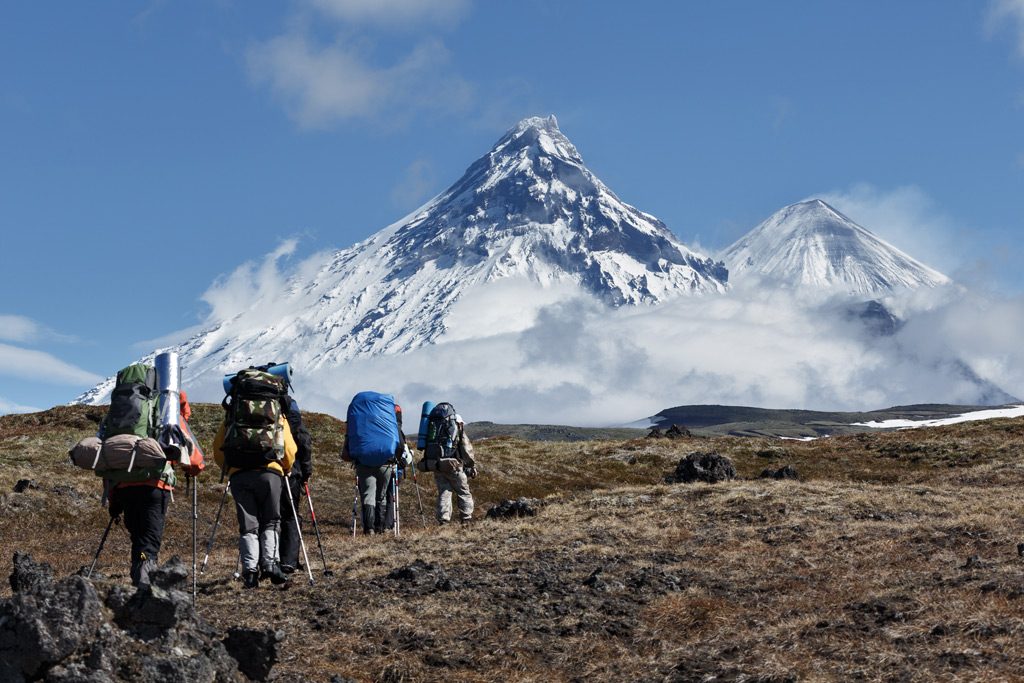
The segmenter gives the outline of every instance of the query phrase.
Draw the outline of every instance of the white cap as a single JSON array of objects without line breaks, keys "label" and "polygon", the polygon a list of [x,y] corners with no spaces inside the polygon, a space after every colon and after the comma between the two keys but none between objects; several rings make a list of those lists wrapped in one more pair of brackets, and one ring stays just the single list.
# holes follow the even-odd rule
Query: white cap
[{"label": "white cap", "polygon": [[455,421],[459,424],[463,424],[463,419],[460,414],[456,414],[455,417]]}]

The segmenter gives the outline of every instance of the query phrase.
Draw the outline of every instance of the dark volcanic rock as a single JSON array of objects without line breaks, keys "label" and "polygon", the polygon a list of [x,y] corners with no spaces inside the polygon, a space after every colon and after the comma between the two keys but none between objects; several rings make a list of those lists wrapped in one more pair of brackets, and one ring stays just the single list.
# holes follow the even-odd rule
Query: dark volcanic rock
[{"label": "dark volcanic rock", "polygon": [[667,438],[672,439],[693,437],[692,436],[691,432],[686,428],[676,424],[672,424],[668,429],[663,432],[660,428],[654,427],[647,436],[647,438]]},{"label": "dark volcanic rock", "polygon": [[401,582],[409,588],[416,590],[425,590],[429,592],[458,590],[464,587],[462,582],[449,576],[445,569],[435,564],[426,562],[418,557],[414,562],[394,570],[389,573],[386,578]]},{"label": "dark volcanic rock", "polygon": [[[179,585],[188,572],[177,557],[154,572],[154,584],[137,590],[115,584],[98,586],[76,574],[56,582],[48,565],[35,562],[29,554],[16,553],[10,581],[14,595],[0,601],[0,681],[110,682],[144,680],[148,683],[168,683],[180,681],[227,681],[236,679],[240,665],[228,654],[215,629],[195,612],[188,594],[161,586]],[[114,615],[111,621],[104,606]]]},{"label": "dark volcanic rock", "polygon": [[47,588],[52,589],[56,584],[50,566],[45,563],[36,563],[31,554],[15,551],[13,559],[14,570],[9,578],[10,583],[13,593],[29,592],[36,588]]},{"label": "dark volcanic rock", "polygon": [[28,479],[22,479],[17,482],[13,488],[13,491],[17,493],[22,493],[28,489],[39,489],[40,487],[38,483],[34,480]]},{"label": "dark volcanic rock", "polygon": [[799,476],[797,471],[794,467],[787,465],[777,470],[769,469],[766,469],[760,474],[759,478],[764,479],[772,479],[781,480],[786,479],[795,480],[799,480]]},{"label": "dark volcanic rock", "polygon": [[506,499],[490,509],[486,514],[486,518],[491,519],[518,518],[518,517],[535,516],[538,508],[544,504],[536,499],[522,497],[514,501]]},{"label": "dark volcanic rock", "polygon": [[224,644],[228,651],[238,662],[239,669],[250,679],[259,681],[266,680],[273,666],[278,660],[278,650],[285,637],[284,632],[270,629],[255,629],[236,626],[228,628],[228,636],[224,639]]},{"label": "dark volcanic rock", "polygon": [[670,484],[677,483],[691,483],[698,482],[715,483],[736,478],[736,472],[735,468],[729,459],[715,453],[693,452],[680,460],[674,472],[666,476],[665,482]]},{"label": "dark volcanic rock", "polygon": [[[47,669],[81,649],[86,649],[93,640],[102,620],[102,605],[95,590],[90,582],[79,576],[70,576],[58,583],[54,582],[51,575],[49,581],[41,580],[29,585],[28,589],[0,602],[0,680],[9,681],[32,680],[39,677]],[[12,586],[18,582],[12,574]]]}]

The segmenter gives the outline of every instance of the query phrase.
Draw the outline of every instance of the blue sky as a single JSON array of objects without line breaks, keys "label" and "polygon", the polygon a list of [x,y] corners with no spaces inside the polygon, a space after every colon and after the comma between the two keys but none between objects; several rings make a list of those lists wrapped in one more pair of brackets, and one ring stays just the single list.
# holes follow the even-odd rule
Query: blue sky
[{"label": "blue sky", "polygon": [[660,218],[689,246],[713,255],[788,203],[825,196],[859,224],[965,284],[1014,300],[1024,293],[1024,0],[658,2],[410,0],[299,0],[278,3],[160,0],[153,2],[0,2],[0,227],[6,258],[0,272],[0,413],[36,410],[66,402],[175,334],[201,324],[211,308],[203,295],[239,266],[294,243],[293,260],[323,249],[347,247],[393,222],[452,183],[510,127],[524,117],[554,115],[591,170],[625,201]]}]

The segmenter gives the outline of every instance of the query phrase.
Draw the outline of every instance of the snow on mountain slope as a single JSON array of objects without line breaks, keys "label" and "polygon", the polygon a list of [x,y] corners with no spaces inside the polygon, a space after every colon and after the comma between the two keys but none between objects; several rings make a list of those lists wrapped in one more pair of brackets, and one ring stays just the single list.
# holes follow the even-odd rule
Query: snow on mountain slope
[{"label": "snow on mountain slope", "polygon": [[[525,281],[541,293],[567,288],[583,292],[611,307],[656,304],[680,295],[727,291],[725,266],[688,249],[659,220],[623,202],[586,168],[575,147],[559,130],[553,117],[526,119],[508,131],[489,152],[472,164],[460,180],[416,212],[356,245],[330,255],[320,264],[292,277],[283,291],[256,292],[248,308],[226,314],[174,349],[191,377],[216,378],[254,363],[288,360],[307,374],[321,367],[336,367],[354,358],[403,353],[441,341],[456,303],[472,294],[496,290],[495,283],[507,280]],[[76,400],[90,403],[105,402],[113,385],[110,379]],[[517,312],[520,321],[503,321],[502,331],[522,329],[533,321],[530,306]],[[489,328],[467,329],[473,322],[460,318],[460,338],[488,334]]]},{"label": "snow on mountain slope", "polygon": [[797,290],[839,293],[872,297],[896,290],[939,286],[951,283],[949,278],[915,260],[858,225],[823,201],[813,200],[792,205],[780,210],[725,250],[722,257],[728,266],[732,283],[739,283],[752,275]]}]

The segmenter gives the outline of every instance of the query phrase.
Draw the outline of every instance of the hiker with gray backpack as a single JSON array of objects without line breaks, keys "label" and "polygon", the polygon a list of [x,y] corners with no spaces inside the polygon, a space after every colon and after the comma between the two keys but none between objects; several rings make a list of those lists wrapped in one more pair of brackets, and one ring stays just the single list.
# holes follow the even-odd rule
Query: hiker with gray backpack
[{"label": "hiker with gray backpack", "polygon": [[230,390],[222,402],[225,416],[214,442],[214,458],[225,474],[235,503],[239,527],[239,554],[244,588],[257,588],[261,579],[268,579],[274,584],[285,584],[288,579],[280,566],[279,536],[280,532],[282,490],[287,488],[284,483],[293,465],[297,450],[286,415],[289,407],[286,381],[281,377],[256,368],[248,368],[230,378]]},{"label": "hiker with gray backpack", "polygon": [[420,471],[433,472],[438,492],[436,518],[440,526],[449,524],[453,512],[452,495],[456,497],[461,524],[471,524],[474,508],[474,502],[469,486],[468,479],[476,477],[477,471],[472,444],[465,432],[463,420],[450,403],[441,402],[435,405],[426,401],[421,418],[420,430],[417,446],[423,450],[423,458],[416,465]]}]

